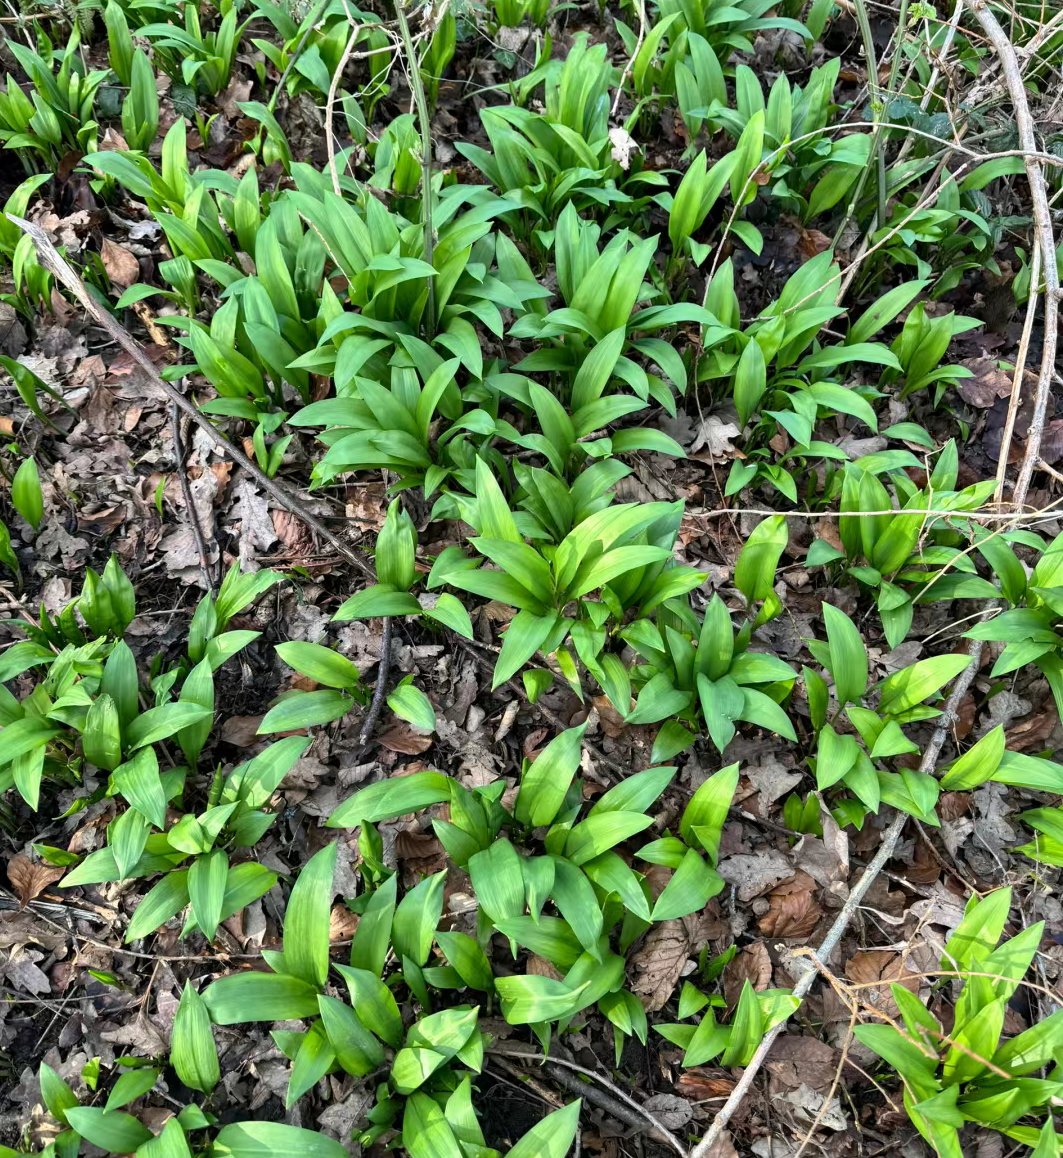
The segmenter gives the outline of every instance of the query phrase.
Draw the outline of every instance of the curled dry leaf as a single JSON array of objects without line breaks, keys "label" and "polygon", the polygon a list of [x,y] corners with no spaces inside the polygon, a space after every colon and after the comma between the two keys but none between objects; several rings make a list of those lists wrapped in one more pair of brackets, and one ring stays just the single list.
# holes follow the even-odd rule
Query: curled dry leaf
[{"label": "curled dry leaf", "polygon": [[104,237],[101,247],[101,259],[105,269],[113,285],[125,289],[138,280],[140,273],[139,263],[135,255],[128,249]]},{"label": "curled dry leaf", "polygon": [[722,1100],[727,1098],[732,1092],[736,1084],[735,1080],[727,1071],[695,1067],[681,1073],[675,1085],[679,1093],[694,1101]]},{"label": "curled dry leaf", "polygon": [[772,978],[772,964],[764,941],[756,941],[742,949],[726,966],[723,976],[724,994],[730,1006],[736,1004],[747,979],[756,991],[761,991],[770,987]]},{"label": "curled dry leaf", "polygon": [[416,733],[409,725],[403,722],[396,722],[388,730],[377,737],[377,743],[386,749],[396,753],[408,755],[419,755],[432,746],[433,736],[429,734]]},{"label": "curled dry leaf", "polygon": [[769,895],[769,910],[758,920],[758,927],[766,936],[786,938],[806,938],[814,931],[824,913],[814,898],[815,881],[804,872],[798,872],[792,879],[777,886]]},{"label": "curled dry leaf", "polygon": [[648,1012],[654,1012],[662,1009],[671,996],[694,947],[691,927],[686,920],[669,920],[656,925],[649,931],[640,948],[629,960],[632,991],[641,998]]},{"label": "curled dry leaf", "polygon": [[359,923],[359,916],[348,909],[346,905],[338,903],[333,905],[330,912],[329,933],[329,939],[331,943],[349,940],[353,935]]},{"label": "curled dry leaf", "polygon": [[65,868],[35,862],[24,854],[18,853],[10,860],[7,867],[8,878],[12,888],[23,907],[42,892],[47,886],[60,879],[65,873]]}]

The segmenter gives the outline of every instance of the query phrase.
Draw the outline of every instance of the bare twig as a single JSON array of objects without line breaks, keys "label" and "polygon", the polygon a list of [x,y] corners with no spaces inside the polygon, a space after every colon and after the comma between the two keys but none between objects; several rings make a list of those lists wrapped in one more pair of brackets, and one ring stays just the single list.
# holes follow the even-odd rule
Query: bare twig
[{"label": "bare twig", "polygon": [[194,502],[185,462],[185,454],[180,425],[180,417],[176,402],[170,401],[170,414],[172,438],[176,470],[185,507],[186,517],[196,544],[205,590],[216,595],[217,587],[215,575],[211,565],[210,556]]},{"label": "bare twig", "polygon": [[[1038,461],[1040,444],[1044,428],[1057,347],[1060,285],[1050,207],[1044,175],[1040,162],[1030,155],[1037,152],[1035,129],[1016,51],[985,0],[964,0],[968,9],[981,26],[1000,62],[1006,85],[1013,105],[1020,144],[1026,155],[1024,163],[1031,194],[1034,224],[1044,280],[1043,340],[1041,364],[1033,402],[1033,413],[1027,438],[1026,449],[1013,493],[1018,506],[1024,502]],[[1002,444],[1001,457],[1006,463],[1008,446]],[[1038,286],[1031,280],[1030,293],[1035,294]]]},{"label": "bare twig", "polygon": [[89,295],[80,277],[57,251],[51,241],[38,225],[8,212],[7,217],[31,238],[40,261],[76,299],[85,310],[136,363],[144,372],[153,386],[187,415],[204,431],[215,445],[252,476],[262,489],[288,511],[332,546],[336,552],[365,575],[376,578],[371,566],[306,509],[305,501],[294,495],[268,476],[240,449],[228,441],[198,409],[180,392],[162,378],[155,366],[132,336]]},{"label": "bare twig", "polygon": [[386,695],[390,666],[392,633],[393,633],[391,617],[383,617],[382,622],[381,649],[377,675],[373,696],[359,736],[359,746],[363,751],[368,745],[381,714]]},{"label": "bare twig", "polygon": [[633,71],[634,65],[645,40],[647,24],[646,0],[635,0],[639,22],[637,37],[635,45],[621,73],[610,112],[610,116],[615,118],[623,92],[624,84]]},{"label": "bare twig", "polygon": [[[818,975],[817,964],[824,965],[847,930],[864,897],[885,865],[892,856],[908,817],[907,813],[899,812],[884,832],[878,851],[853,888],[843,907],[817,950],[810,954],[813,962],[797,981],[792,995],[802,1000],[809,991]],[[766,1034],[731,1094],[702,1139],[690,1153],[689,1158],[707,1158],[732,1117],[744,1100],[775,1041],[787,1023],[782,1021]],[[934,770],[940,752],[955,719],[958,707],[974,679],[983,645],[976,640],[971,646],[969,664],[957,678],[943,711],[942,718],[929,743],[919,767],[920,773],[929,774]]]},{"label": "bare twig", "polygon": [[[660,1141],[668,1145],[683,1158],[687,1158],[685,1148],[654,1114],[647,1110],[601,1074],[564,1059],[556,1057],[545,1058],[539,1054],[495,1046],[490,1052],[504,1057],[536,1062],[556,1069],[561,1068],[573,1071],[600,1084],[620,1106],[615,1107],[610,1111],[629,1124],[633,1124],[628,1115],[632,1110],[637,1117],[639,1125],[649,1124]],[[624,1107],[628,1108],[628,1113],[622,1113]]]}]

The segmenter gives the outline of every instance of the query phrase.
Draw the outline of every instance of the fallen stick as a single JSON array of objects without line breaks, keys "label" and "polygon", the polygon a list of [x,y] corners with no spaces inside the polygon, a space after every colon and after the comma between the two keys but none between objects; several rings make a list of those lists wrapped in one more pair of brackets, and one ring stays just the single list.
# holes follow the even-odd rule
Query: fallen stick
[{"label": "fallen stick", "polygon": [[85,310],[136,363],[145,373],[153,385],[205,432],[218,449],[233,460],[253,477],[266,493],[328,543],[346,560],[367,576],[375,578],[372,567],[306,509],[305,504],[268,476],[240,449],[228,441],[185,395],[163,379],[140,345],[126,330],[89,295],[80,277],[58,252],[51,241],[38,225],[8,212],[7,217],[31,238],[40,261],[76,299]]},{"label": "fallen stick", "polygon": [[[812,959],[792,990],[793,996],[803,1000],[819,975],[818,965],[824,965],[844,935],[859,905],[885,865],[892,856],[909,815],[900,811],[884,832],[881,844],[873,859],[867,866],[817,950],[809,955]],[[788,1023],[784,1019],[766,1034],[731,1094],[714,1119],[708,1131],[690,1153],[688,1158],[708,1158],[730,1120],[742,1103],[768,1055],[774,1042]],[[934,770],[938,756],[955,718],[958,707],[974,679],[982,649],[982,643],[976,640],[970,648],[968,665],[958,677],[943,711],[942,718],[930,741],[919,767],[920,773],[929,774]]]}]

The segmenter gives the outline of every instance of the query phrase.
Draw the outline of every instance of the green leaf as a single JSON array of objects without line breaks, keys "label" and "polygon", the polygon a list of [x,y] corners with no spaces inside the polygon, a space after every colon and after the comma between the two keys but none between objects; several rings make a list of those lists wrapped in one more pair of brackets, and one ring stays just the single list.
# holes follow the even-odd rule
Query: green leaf
[{"label": "green leaf", "polygon": [[572,1015],[580,1008],[579,998],[586,985],[574,990],[570,988],[563,982],[547,977],[529,974],[495,978],[495,987],[500,999],[503,1015],[509,1024],[535,1024],[552,1021]]},{"label": "green leaf", "polygon": [[327,820],[327,827],[355,828],[366,822],[377,822],[411,814],[435,804],[450,800],[451,780],[441,773],[427,771],[381,781],[360,790],[338,807]]},{"label": "green leaf", "polygon": [[256,733],[260,735],[272,732],[289,732],[330,723],[344,716],[353,707],[353,702],[347,694],[336,690],[320,690],[308,692],[294,692],[283,699],[267,712]]},{"label": "green leaf", "polygon": [[376,974],[364,969],[337,964],[336,968],[344,978],[351,996],[352,1005],[357,1009],[359,1019],[374,1034],[393,1048],[400,1047],[403,1034],[402,1018],[392,992]]},{"label": "green leaf", "polygon": [[110,695],[101,692],[88,709],[82,734],[82,744],[84,755],[89,762],[106,771],[113,771],[121,761],[121,727],[118,711]]},{"label": "green leaf", "polygon": [[484,951],[475,939],[461,932],[438,932],[435,939],[447,960],[468,987],[489,993],[493,988],[493,976],[489,962]]},{"label": "green leaf", "polygon": [[318,990],[312,985],[293,976],[258,972],[244,972],[223,977],[207,987],[202,996],[214,1023],[220,1025],[241,1024],[259,1021],[281,1021],[316,1017],[318,1012],[317,998]]},{"label": "green leaf", "polygon": [[827,635],[831,674],[834,680],[837,699],[843,705],[850,702],[859,703],[867,689],[868,677],[868,664],[866,647],[857,628],[846,614],[832,605],[823,603],[822,610]]},{"label": "green leaf", "polygon": [[514,808],[514,814],[519,821],[533,827],[543,827],[553,822],[561,808],[581,759],[583,738],[587,724],[565,730],[554,738],[522,774],[519,793]]},{"label": "green leaf", "polygon": [[287,642],[276,646],[277,653],[286,664],[311,680],[328,688],[341,689],[350,689],[358,686],[360,678],[359,672],[353,663],[330,648],[320,644],[305,642]]},{"label": "green leaf", "polygon": [[540,615],[526,609],[519,611],[509,623],[503,636],[503,641],[494,670],[492,680],[492,690],[496,689],[514,675],[538,650],[556,630],[558,616],[554,613]]},{"label": "green leaf", "polygon": [[333,997],[320,995],[318,999],[323,1029],[341,1067],[352,1076],[363,1076],[371,1072],[383,1063],[385,1055],[383,1047],[364,1025],[353,1009]]},{"label": "green leaf", "polygon": [[[128,944],[145,936],[164,924],[189,904],[188,873],[185,869],[167,873],[140,901],[131,919],[123,941]],[[69,875],[65,883],[70,884]]]},{"label": "green leaf", "polygon": [[653,906],[651,920],[658,921],[676,919],[701,910],[711,898],[721,892],[725,882],[714,869],[709,866],[699,852],[690,848]]},{"label": "green leaf", "polygon": [[424,966],[428,959],[442,912],[446,874],[444,870],[422,880],[407,893],[396,909],[392,925],[392,944],[397,955],[401,958],[408,958],[419,966]]},{"label": "green leaf", "polygon": [[436,713],[431,701],[423,691],[412,684],[412,676],[406,676],[387,697],[387,704],[395,714],[423,732],[433,732],[436,726]]},{"label": "green leaf", "polygon": [[388,616],[418,615],[421,610],[420,604],[415,596],[406,591],[398,591],[385,584],[377,584],[366,588],[352,596],[341,605],[333,616],[333,621],[341,621]]},{"label": "green leaf", "polygon": [[759,343],[755,338],[750,338],[737,364],[734,381],[734,401],[740,422],[744,425],[757,409],[759,403],[767,388],[767,370],[764,355]]},{"label": "green leaf", "polygon": [[375,890],[361,917],[352,939],[351,954],[351,966],[367,970],[378,977],[382,974],[391,941],[391,933],[396,904],[397,884],[397,875],[392,875]]},{"label": "green leaf", "polygon": [[1005,750],[1006,739],[1003,725],[998,725],[980,739],[966,752],[950,765],[941,780],[941,788],[946,791],[969,791],[992,779],[1000,766]]},{"label": "green leaf", "polygon": [[283,934],[283,947],[286,971],[293,977],[319,989],[324,986],[328,975],[330,942],[329,937],[331,905],[335,890],[333,884],[338,845],[333,841],[310,859],[301,871],[292,890],[285,914]]},{"label": "green leaf", "polygon": [[882,711],[892,715],[897,715],[911,708],[922,704],[932,695],[967,668],[971,661],[967,655],[943,654],[919,661],[887,677],[881,685],[880,707]]},{"label": "green leaf", "polygon": [[210,941],[215,936],[220,921],[229,869],[228,855],[219,849],[198,857],[192,864],[188,872],[187,885],[193,916],[203,935]]},{"label": "green leaf", "polygon": [[693,846],[695,841],[704,848],[712,864],[716,864],[722,831],[738,785],[740,766],[736,763],[713,774],[699,787],[691,798],[680,820],[679,830],[682,838],[687,844]]},{"label": "green leaf", "polygon": [[137,1158],[192,1158],[192,1153],[180,1121],[175,1117],[168,1120],[159,1135],[142,1144],[136,1151]]},{"label": "green leaf", "polygon": [[153,1136],[135,1117],[120,1111],[108,1111],[101,1108],[78,1106],[66,1110],[67,1122],[74,1131],[93,1145],[116,1154],[129,1154]]},{"label": "green leaf", "polygon": [[190,1088],[209,1093],[220,1081],[220,1067],[211,1028],[211,1020],[206,1003],[192,987],[190,982],[186,982],[173,1024],[170,1047],[170,1062],[182,1082]]},{"label": "green leaf", "polygon": [[468,869],[476,897],[483,911],[494,921],[523,915],[526,892],[521,858],[511,843],[504,838],[496,841],[487,849],[477,853],[469,859]]},{"label": "green leaf", "polygon": [[[748,604],[764,601],[774,588],[779,560],[788,543],[789,534],[785,518],[780,515],[765,518],[754,528],[740,552],[735,566],[734,585],[745,597]],[[754,340],[749,345],[759,347]]]},{"label": "green leaf", "polygon": [[528,1131],[508,1152],[508,1158],[566,1158],[577,1135],[582,1100],[577,1100],[548,1115]]},{"label": "green leaf", "polygon": [[37,530],[43,519],[43,497],[38,469],[34,458],[24,458],[12,478],[10,491],[12,503],[24,520]]},{"label": "green leaf", "polygon": [[295,1154],[301,1158],[348,1158],[347,1151],[343,1145],[321,1133],[277,1122],[255,1121],[230,1124],[221,1129],[214,1140],[212,1150],[214,1158],[292,1158]]},{"label": "green leaf", "polygon": [[60,1077],[52,1067],[42,1062],[38,1074],[42,1100],[50,1114],[61,1124],[67,1124],[66,1111],[79,1105],[78,1098],[66,1081]]},{"label": "green leaf", "polygon": [[402,1137],[403,1149],[410,1158],[463,1158],[465,1153],[439,1105],[432,1097],[419,1092],[411,1095],[406,1102],[402,1123]]},{"label": "green leaf", "polygon": [[149,709],[135,718],[126,731],[127,749],[132,752],[149,744],[170,738],[178,732],[211,717],[212,711],[197,704],[174,702]]}]

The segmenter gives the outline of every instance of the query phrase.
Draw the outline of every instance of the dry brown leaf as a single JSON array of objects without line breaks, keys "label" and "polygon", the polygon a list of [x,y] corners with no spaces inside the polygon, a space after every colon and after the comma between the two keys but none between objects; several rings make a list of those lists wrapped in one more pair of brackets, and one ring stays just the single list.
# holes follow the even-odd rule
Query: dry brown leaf
[{"label": "dry brown leaf", "polygon": [[804,938],[809,936],[818,924],[823,912],[814,897],[815,882],[805,873],[799,871],[794,878],[779,885],[769,895],[769,910],[758,920],[758,927],[766,936],[786,938]]},{"label": "dry brown leaf", "polygon": [[796,1089],[803,1083],[820,1093],[825,1093],[833,1083],[837,1067],[837,1054],[834,1048],[815,1037],[796,1034],[781,1034],[773,1046],[765,1067],[771,1076],[769,1089],[773,1095],[783,1090]]},{"label": "dry brown leaf", "polygon": [[756,941],[745,947],[726,965],[723,976],[723,988],[725,997],[730,1005],[736,1004],[747,979],[757,991],[764,990],[770,987],[772,978],[772,964],[764,941]]},{"label": "dry brown leaf", "polygon": [[414,732],[410,726],[403,722],[397,722],[385,732],[377,736],[376,742],[388,750],[396,753],[410,755],[417,755],[422,753],[432,746],[433,739],[431,735]]},{"label": "dry brown leaf", "polygon": [[671,996],[693,948],[688,927],[682,920],[669,920],[654,926],[646,936],[640,948],[629,960],[632,991],[641,998],[648,1012],[654,1012],[662,1009]]},{"label": "dry brown leaf", "polygon": [[966,363],[967,368],[971,370],[972,377],[964,379],[956,386],[960,397],[971,406],[981,409],[986,409],[992,406],[997,400],[1009,397],[1012,389],[1012,381],[1010,375],[998,367],[995,360],[991,358],[980,358]]},{"label": "dry brown leaf", "polygon": [[527,975],[542,976],[561,981],[563,976],[550,961],[536,955],[531,955],[528,959],[526,969]]},{"label": "dry brown leaf", "polygon": [[844,975],[853,985],[860,986],[853,995],[858,1003],[871,1006],[890,1017],[899,1016],[899,1010],[891,992],[891,984],[898,983],[914,993],[919,989],[920,977],[905,968],[901,955],[895,952],[860,950],[847,961],[844,968]]},{"label": "dry brown leaf", "polygon": [[730,1095],[736,1084],[735,1079],[725,1072],[695,1067],[681,1073],[676,1084],[677,1090],[684,1096],[696,1101],[716,1099],[724,1099]]},{"label": "dry brown leaf", "polygon": [[260,742],[261,738],[258,734],[258,729],[263,718],[262,714],[251,716],[230,716],[221,724],[220,737],[223,741],[236,747],[245,748],[251,747]]},{"label": "dry brown leaf", "polygon": [[18,853],[8,862],[7,871],[9,882],[23,907],[42,892],[47,886],[60,879],[65,873],[65,868],[35,862],[24,854]]},{"label": "dry brown leaf", "polygon": [[359,917],[342,903],[335,903],[330,912],[329,937],[330,943],[349,940],[353,935],[359,923]]},{"label": "dry brown leaf", "polygon": [[139,263],[135,255],[128,249],[104,237],[101,247],[101,259],[108,276],[113,284],[125,290],[137,281],[140,275]]}]

